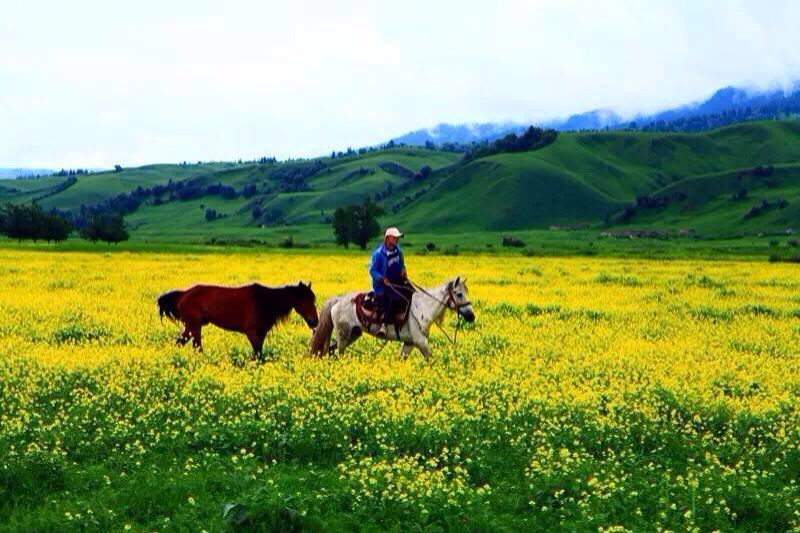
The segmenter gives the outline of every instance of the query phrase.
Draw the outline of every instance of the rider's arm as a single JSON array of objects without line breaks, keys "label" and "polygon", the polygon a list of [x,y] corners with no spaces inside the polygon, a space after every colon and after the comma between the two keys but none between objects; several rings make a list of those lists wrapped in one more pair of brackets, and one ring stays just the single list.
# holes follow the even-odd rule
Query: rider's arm
[{"label": "rider's arm", "polygon": [[385,267],[384,266],[383,255],[379,247],[373,254],[371,262],[370,270],[369,271],[374,284],[375,283],[382,279],[383,280]]},{"label": "rider's arm", "polygon": [[403,278],[407,277],[406,267],[405,266],[404,259],[404,255],[398,244],[398,247],[400,258],[401,269]]}]

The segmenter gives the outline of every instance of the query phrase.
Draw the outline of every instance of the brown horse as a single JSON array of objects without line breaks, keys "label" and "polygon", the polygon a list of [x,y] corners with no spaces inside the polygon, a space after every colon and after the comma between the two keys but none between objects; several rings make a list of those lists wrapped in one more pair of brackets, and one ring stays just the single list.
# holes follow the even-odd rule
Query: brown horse
[{"label": "brown horse", "polygon": [[184,330],[175,341],[182,346],[191,338],[194,347],[202,351],[201,328],[210,323],[227,330],[245,333],[252,346],[255,357],[260,357],[266,333],[278,322],[286,318],[293,308],[313,330],[319,322],[315,304],[315,297],[310,284],[299,283],[280,287],[269,287],[254,283],[237,287],[230,287],[210,285],[195,285],[185,290],[174,290],[163,294],[157,299],[159,318],[166,317],[184,323]]}]

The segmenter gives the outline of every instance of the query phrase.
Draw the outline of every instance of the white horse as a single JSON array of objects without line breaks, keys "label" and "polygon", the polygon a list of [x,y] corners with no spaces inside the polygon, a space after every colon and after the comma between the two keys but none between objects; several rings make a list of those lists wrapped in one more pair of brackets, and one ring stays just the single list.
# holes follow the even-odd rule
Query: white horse
[{"label": "white horse", "polygon": [[[468,299],[466,281],[458,277],[431,289],[422,289],[413,293],[408,311],[408,317],[398,332],[393,324],[387,325],[385,339],[403,342],[400,355],[405,358],[414,347],[418,348],[427,360],[430,354],[428,341],[431,325],[442,317],[443,313],[449,308],[470,323],[475,320],[475,315],[471,304]],[[325,302],[319,315],[319,324],[313,333],[310,344],[310,353],[321,356],[338,349],[339,354],[343,354],[346,348],[360,337],[363,330],[377,338],[378,324],[362,324],[357,315],[355,297],[360,293],[354,292],[343,295],[332,297]],[[336,336],[333,346],[330,340],[335,329]]]}]

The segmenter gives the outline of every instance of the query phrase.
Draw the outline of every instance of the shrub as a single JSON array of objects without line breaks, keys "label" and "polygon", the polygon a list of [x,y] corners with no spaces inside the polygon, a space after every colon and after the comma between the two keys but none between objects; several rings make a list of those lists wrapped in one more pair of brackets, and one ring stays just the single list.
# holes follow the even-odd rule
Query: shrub
[{"label": "shrub", "polygon": [[423,165],[418,172],[414,174],[414,179],[416,180],[420,180],[425,179],[430,176],[430,175],[432,171],[431,167],[428,165]]},{"label": "shrub", "polygon": [[774,171],[774,165],[769,165],[765,166],[763,165],[759,165],[752,168],[751,172],[754,176],[763,177],[768,177],[772,175]]},{"label": "shrub", "polygon": [[242,190],[242,195],[246,198],[250,198],[255,195],[257,191],[257,187],[255,183],[251,183],[245,185]]},{"label": "shrub", "polygon": [[731,196],[731,200],[736,201],[741,200],[747,197],[748,192],[746,188],[740,188],[738,191],[734,192]]},{"label": "shrub", "polygon": [[219,196],[225,199],[233,199],[237,198],[238,194],[237,194],[235,189],[231,186],[221,186],[219,192]]},{"label": "shrub", "polygon": [[503,236],[502,241],[502,246],[507,247],[522,248],[526,246],[526,243],[520,239],[509,236]]},{"label": "shrub", "polygon": [[457,244],[456,246],[449,248],[444,249],[442,252],[443,255],[450,256],[455,256],[459,255],[459,250]]}]

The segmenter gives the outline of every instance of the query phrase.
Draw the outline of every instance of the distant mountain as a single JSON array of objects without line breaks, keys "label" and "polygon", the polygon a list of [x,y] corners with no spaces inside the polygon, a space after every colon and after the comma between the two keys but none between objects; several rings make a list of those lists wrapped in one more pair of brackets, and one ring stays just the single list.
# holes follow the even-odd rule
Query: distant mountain
[{"label": "distant mountain", "polygon": [[19,177],[37,176],[41,175],[42,176],[49,175],[55,172],[55,171],[51,169],[29,168],[0,168],[0,179],[11,179]]},{"label": "distant mountain", "polygon": [[[441,123],[432,128],[425,128],[410,132],[392,139],[396,143],[418,146],[422,146],[427,143],[442,144],[446,143],[467,144],[477,142],[490,142],[511,133],[519,134],[532,124],[526,123],[504,122],[506,123],[491,123],[453,124]],[[563,131],[573,131],[595,129],[600,129],[620,123],[623,118],[609,109],[598,109],[584,113],[572,115],[565,119],[548,121],[536,125]]]},{"label": "distant mountain", "polygon": [[[536,125],[564,131],[573,131],[609,129],[637,129],[649,131],[673,131],[686,132],[707,130],[738,122],[800,117],[800,81],[788,90],[752,90],[734,87],[721,88],[707,99],[648,115],[638,115],[631,118],[626,118],[609,109],[599,109],[571,115],[565,119],[554,119],[540,122]],[[462,124],[440,124],[432,128],[425,128],[393,138],[394,142],[420,146],[429,141],[436,144],[451,143],[466,143],[492,141],[509,133],[519,134],[530,124],[524,123],[505,122],[501,123]]]},{"label": "distant mountain", "polygon": [[569,116],[566,120],[555,120],[544,124],[544,126],[553,128],[562,131],[573,131],[601,129],[621,123],[623,118],[612,110],[606,109],[599,109]]},{"label": "distant mountain", "polygon": [[686,105],[656,113],[652,115],[635,117],[636,129],[651,131],[701,131],[739,122],[774,119],[795,118],[800,114],[800,84],[796,84],[787,90],[780,89],[776,90],[756,91],[733,87],[726,87],[718,90],[709,98],[700,102]]},{"label": "distant mountain", "polygon": [[395,143],[401,143],[411,145],[423,145],[427,142],[432,142],[437,144],[450,143],[468,143],[494,140],[510,133],[521,133],[527,125],[517,123],[507,122],[505,123],[478,123],[454,125],[445,123],[441,123],[432,128],[425,128],[410,132],[393,139]]}]

